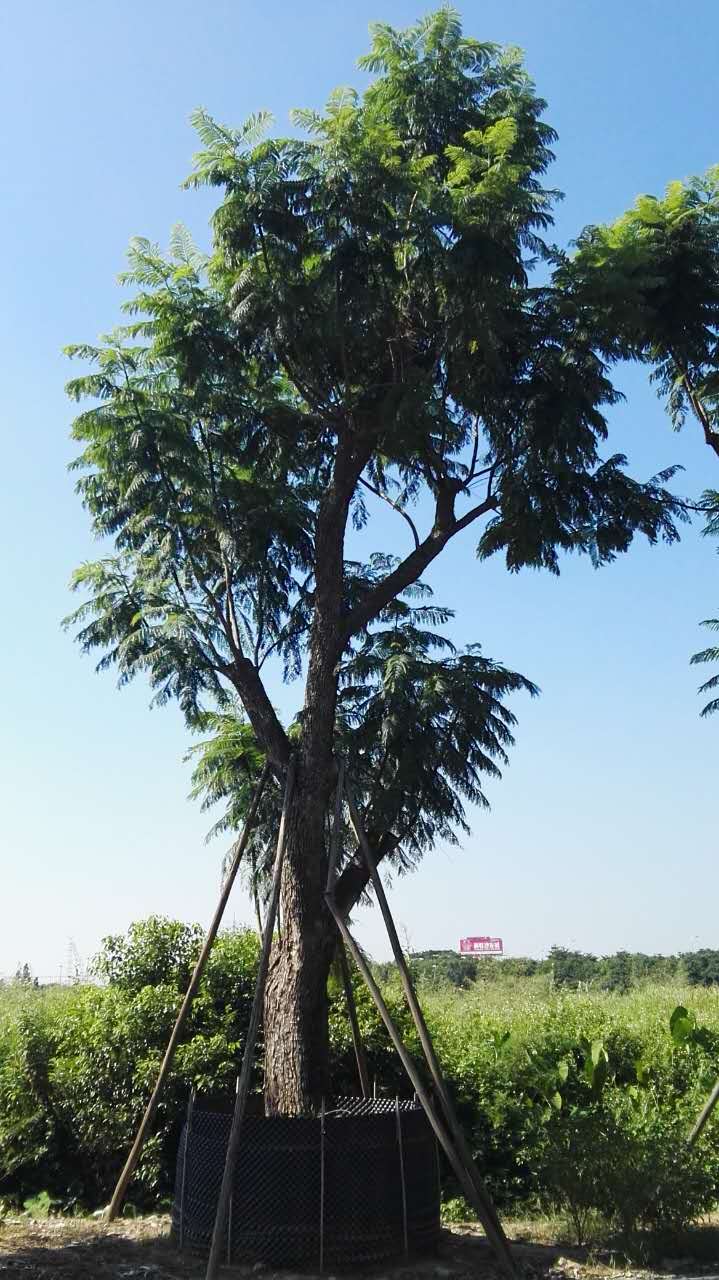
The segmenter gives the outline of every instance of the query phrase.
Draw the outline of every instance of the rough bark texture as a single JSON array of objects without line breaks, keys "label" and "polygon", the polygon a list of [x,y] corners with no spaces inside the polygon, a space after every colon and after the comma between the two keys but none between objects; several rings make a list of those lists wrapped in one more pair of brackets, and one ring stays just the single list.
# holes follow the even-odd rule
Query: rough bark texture
[{"label": "rough bark texture", "polygon": [[327,1010],[327,979],[338,933],[324,899],[326,875],[325,818],[336,773],[333,751],[339,662],[347,638],[341,623],[343,599],[344,541],[350,497],[367,460],[370,446],[346,434],[338,446],[333,479],[320,505],[315,536],[315,590],[296,787],[289,820],[281,902],[282,936],[274,947],[265,1000],[265,1103],[268,1113],[296,1114],[315,1110],[328,1088],[329,1052]]},{"label": "rough bark texture", "polygon": [[312,781],[305,775],[296,792],[289,818],[281,900],[282,932],[274,944],[265,997],[265,1105],[268,1113],[305,1114],[315,1110],[328,1090],[328,1029],[327,980],[337,933],[324,904],[324,797],[312,792]]}]

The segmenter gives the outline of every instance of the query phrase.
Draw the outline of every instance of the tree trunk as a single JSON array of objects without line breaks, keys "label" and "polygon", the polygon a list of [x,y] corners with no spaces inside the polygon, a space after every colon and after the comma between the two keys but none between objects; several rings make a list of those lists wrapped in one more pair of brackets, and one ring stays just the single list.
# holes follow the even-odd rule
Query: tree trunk
[{"label": "tree trunk", "polygon": [[265,1046],[265,1103],[268,1113],[299,1114],[316,1110],[329,1087],[329,1063],[327,979],[337,937],[336,926],[323,898],[326,885],[325,817],[336,771],[333,757],[339,662],[344,644],[340,627],[344,586],[344,535],[351,494],[366,459],[345,444],[338,452],[333,479],[319,507],[315,543],[315,613],[311,627],[302,724],[302,745],[288,825],[281,903],[282,937],[274,947],[264,1006]]},{"label": "tree trunk", "polygon": [[265,1054],[265,1106],[268,1114],[307,1114],[317,1109],[329,1086],[329,1059],[327,981],[337,933],[324,901],[326,866],[324,832],[326,789],[304,769],[300,776],[289,814],[281,900],[282,934],[273,947],[264,1003]]}]

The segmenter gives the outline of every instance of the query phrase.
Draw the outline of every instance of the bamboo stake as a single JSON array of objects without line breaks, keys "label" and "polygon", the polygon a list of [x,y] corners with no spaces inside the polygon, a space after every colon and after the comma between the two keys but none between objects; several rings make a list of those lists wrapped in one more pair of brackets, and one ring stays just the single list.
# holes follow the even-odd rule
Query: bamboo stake
[{"label": "bamboo stake", "polygon": [[467,1198],[474,1206],[501,1268],[509,1280],[516,1280],[517,1275],[508,1242],[500,1226],[498,1230],[494,1215],[488,1214],[483,1200],[477,1193],[474,1181],[444,1125],[435,1110],[431,1098],[417,1069],[406,1048],[365,959],[349,930],[332,894],[328,892],[326,900],[344,940],[368,988],[406,1072],[415,1090],[432,1128]]},{"label": "bamboo stake", "polygon": [[287,818],[295,780],[295,758],[291,757],[287,771],[282,814],[278,836],[270,901],[267,909],[260,961],[256,983],[252,1010],[244,1048],[240,1075],[225,1162],[205,1280],[216,1280],[219,1267],[238,1150],[254,1062],[254,1052],[261,1015],[279,897],[285,850]]},{"label": "bamboo stake", "polygon": [[366,1054],[359,1027],[354,996],[344,943],[340,939],[339,946],[339,962],[350,1024],[354,1050],[362,1095],[366,1099],[370,1097],[370,1082]]},{"label": "bamboo stake", "polygon": [[691,1149],[696,1143],[719,1100],[719,1079],[715,1084],[687,1139],[687,1146]]},{"label": "bamboo stake", "polygon": [[191,1140],[192,1117],[194,1108],[195,1092],[194,1086],[190,1093],[186,1114],[185,1141],[183,1150],[180,1201],[180,1225],[178,1235],[178,1243],[179,1251],[182,1252],[184,1244],[185,1207],[186,1197],[187,1153],[187,1147]]},{"label": "bamboo stake", "polygon": [[325,1100],[323,1096],[321,1104],[320,1129],[320,1217],[319,1240],[319,1270],[321,1275],[324,1271],[324,1247],[325,1225],[325,1202],[326,1168],[325,1148],[326,1134]]},{"label": "bamboo stake", "polygon": [[333,819],[333,824],[330,841],[327,877],[327,892],[333,893],[337,877],[341,838],[342,809],[344,794],[344,763],[341,759],[338,764],[338,770]]},{"label": "bamboo stake", "polygon": [[[338,957],[350,1025],[357,1068],[363,1098],[370,1098],[370,1086],[368,1068],[365,1050],[359,1028],[354,997],[344,944],[340,938]],[[327,894],[333,894],[337,877],[341,838],[342,808],[344,796],[344,763],[341,759],[338,764],[338,771],[328,864],[327,881]]]},{"label": "bamboo stake", "polygon": [[241,835],[213,917],[174,1026],[158,1075],[156,1083],[139,1127],[135,1140],[119,1178],[106,1214],[106,1220],[111,1223],[118,1215],[157,1110],[162,1089],[174,1058],[175,1052],[221,922],[239,867],[252,831],[263,790],[269,775],[269,765],[265,765],[253,797],[247,819]]},{"label": "bamboo stake", "polygon": [[444,1079],[404,955],[370,844],[368,840],[349,786],[345,779],[345,792],[351,821],[369,872],[400,976],[406,999],[415,1024],[426,1060],[441,1102],[448,1127],[474,1185],[477,1199],[481,1201],[486,1216],[492,1220],[496,1232],[508,1248],[506,1237],[491,1199],[479,1175],[456,1113]]},{"label": "bamboo stake", "polygon": [[406,1183],[404,1152],[404,1148],[402,1132],[401,1113],[399,1101],[399,1097],[395,1096],[395,1111],[401,1183],[403,1236],[404,1251],[406,1257],[409,1253]]}]

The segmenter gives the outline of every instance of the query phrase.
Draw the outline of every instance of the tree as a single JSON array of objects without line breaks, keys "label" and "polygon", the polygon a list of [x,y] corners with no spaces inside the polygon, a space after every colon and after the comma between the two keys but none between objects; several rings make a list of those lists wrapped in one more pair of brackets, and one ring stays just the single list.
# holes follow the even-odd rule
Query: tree
[{"label": "tree", "polygon": [[599,964],[595,956],[589,954],[555,945],[550,950],[548,956],[553,985],[560,987],[566,986],[575,987],[593,982],[597,978],[599,971]]},{"label": "tree", "polygon": [[93,973],[111,985],[134,994],[148,986],[173,985],[184,995],[202,944],[203,934],[198,925],[190,925],[157,916],[151,916],[132,924],[125,935],[113,935],[103,938],[101,949],[93,963]]},{"label": "tree", "polygon": [[[611,224],[587,227],[579,238],[577,254],[567,266],[565,281],[586,314],[609,359],[635,359],[650,366],[661,395],[665,395],[674,428],[680,430],[689,416],[695,420],[709,449],[719,459],[719,166],[713,166],[704,176],[670,183],[663,198],[642,194],[633,207]],[[705,534],[719,535],[719,491],[706,489],[698,506],[706,513]],[[692,656],[692,664],[719,663],[719,648],[712,646]],[[699,692],[717,694],[719,674],[701,685]],[[702,716],[719,711],[719,697],[715,696],[703,707]],[[701,625],[719,632],[719,619],[706,619]]]},{"label": "tree", "polygon": [[620,951],[612,955],[604,957],[600,963],[601,975],[601,984],[604,989],[622,994],[627,993],[633,985],[632,956],[627,951]]},{"label": "tree", "polygon": [[701,949],[694,952],[684,954],[681,958],[686,976],[689,985],[706,986],[716,985],[719,981],[719,951],[710,949]]},{"label": "tree", "polygon": [[[376,77],[363,95],[336,90],[324,114],[302,111],[292,117],[299,136],[269,138],[266,114],[230,130],[200,111],[194,116],[203,146],[189,183],[220,188],[208,259],[176,228],[168,259],[146,241],[134,241],[125,282],[136,288],[129,323],[97,345],[70,348],[97,367],[70,383],[71,394],[95,401],[75,422],[80,492],[97,533],[114,541],[114,552],[79,570],[74,583],[87,597],[73,617],[84,650],[100,650],[100,667],[116,666],[122,683],[143,671],[160,702],[176,697],[189,720],[233,694],[243,709],[259,749],[280,778],[295,752],[298,779],[291,806],[282,900],[283,938],[274,951],[265,1007],[267,1106],[293,1113],[315,1104],[327,1085],[327,972],[336,930],[324,903],[327,816],[336,774],[335,752],[381,721],[385,711],[343,682],[348,665],[403,683],[413,716],[426,690],[441,700],[442,687],[425,679],[426,653],[405,635],[393,653],[395,609],[450,541],[473,528],[480,561],[501,551],[511,572],[526,566],[558,572],[562,552],[586,553],[600,566],[628,548],[635,535],[674,540],[679,507],[665,487],[671,471],[642,483],[629,476],[623,455],[602,456],[606,409],[619,398],[573,293],[552,271],[563,263],[544,241],[555,194],[542,185],[555,135],[541,117],[544,107],[515,52],[463,37],[457,14],[445,8],[404,33],[379,24],[362,67]],[[437,761],[445,812],[429,819],[406,792],[422,761],[390,751],[380,793],[364,791],[364,819],[379,859],[411,858],[457,822],[444,757]],[[381,503],[396,511],[410,550],[402,556],[350,561],[345,546],[348,527],[370,528]],[[292,730],[280,723],[263,679],[273,663],[304,682],[302,705]],[[455,656],[443,676],[466,702],[473,677],[481,693],[489,673],[476,654]],[[359,865],[346,857],[339,890],[348,911],[367,882]],[[384,745],[378,740],[360,786],[381,766]],[[392,729],[396,740],[413,731],[410,715]],[[499,696],[510,690],[508,673],[498,669]],[[453,712],[448,698],[442,720],[451,728]]]}]

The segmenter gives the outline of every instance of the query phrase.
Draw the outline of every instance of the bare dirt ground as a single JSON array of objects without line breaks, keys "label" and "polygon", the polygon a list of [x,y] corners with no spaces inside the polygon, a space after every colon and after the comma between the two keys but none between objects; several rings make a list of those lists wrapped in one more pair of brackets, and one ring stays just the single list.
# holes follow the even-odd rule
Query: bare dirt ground
[{"label": "bare dirt ground", "polygon": [[[160,1215],[116,1222],[109,1227],[98,1221],[76,1218],[52,1218],[37,1222],[24,1217],[0,1221],[0,1276],[9,1280],[204,1280],[205,1261],[189,1253],[179,1254],[170,1238],[169,1218]],[[693,1261],[689,1258],[664,1259],[657,1271],[619,1264],[606,1254],[600,1257],[553,1242],[548,1231],[535,1223],[509,1223],[507,1232],[515,1242],[515,1257],[526,1280],[615,1280],[690,1277],[700,1280],[719,1280],[719,1247],[716,1225],[707,1225],[698,1254],[704,1261]],[[478,1229],[467,1223],[444,1231],[440,1251],[434,1258],[412,1261],[391,1268],[355,1273],[354,1280],[495,1280],[498,1274],[486,1242]],[[293,1273],[265,1270],[258,1263],[253,1267],[223,1267],[220,1274],[227,1280],[300,1280]],[[344,1273],[341,1280],[353,1280]],[[322,1280],[337,1280],[326,1275]],[[305,1274],[301,1280],[312,1280]]]}]

